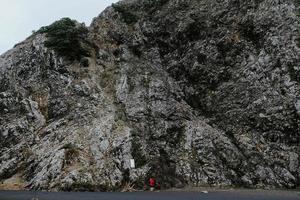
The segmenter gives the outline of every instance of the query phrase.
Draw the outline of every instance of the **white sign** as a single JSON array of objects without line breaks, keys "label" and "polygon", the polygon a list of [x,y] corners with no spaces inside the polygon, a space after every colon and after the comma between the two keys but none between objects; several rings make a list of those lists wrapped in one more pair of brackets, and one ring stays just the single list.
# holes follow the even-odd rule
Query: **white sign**
[{"label": "white sign", "polygon": [[135,167],[135,160],[134,159],[130,159],[130,167],[134,169]]}]

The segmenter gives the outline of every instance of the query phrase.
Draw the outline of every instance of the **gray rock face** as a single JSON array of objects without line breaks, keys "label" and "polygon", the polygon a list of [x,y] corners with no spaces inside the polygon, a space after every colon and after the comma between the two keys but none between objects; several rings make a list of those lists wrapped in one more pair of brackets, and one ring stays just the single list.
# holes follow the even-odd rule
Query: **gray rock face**
[{"label": "gray rock face", "polygon": [[[297,1],[287,0],[231,0],[225,1],[209,0],[124,0],[106,10],[95,19],[89,29],[89,37],[96,47],[95,53],[89,58],[89,67],[84,67],[76,62],[70,62],[44,47],[45,36],[40,34],[30,37],[0,57],[0,180],[6,180],[17,174],[21,174],[29,189],[72,190],[109,190],[121,188],[126,182],[134,182],[137,187],[142,187],[144,182],[150,175],[155,176],[163,188],[189,186],[239,186],[257,188],[295,188],[300,186],[300,87],[300,50],[298,44],[300,21]],[[136,163],[136,169],[129,168],[132,157]]]}]

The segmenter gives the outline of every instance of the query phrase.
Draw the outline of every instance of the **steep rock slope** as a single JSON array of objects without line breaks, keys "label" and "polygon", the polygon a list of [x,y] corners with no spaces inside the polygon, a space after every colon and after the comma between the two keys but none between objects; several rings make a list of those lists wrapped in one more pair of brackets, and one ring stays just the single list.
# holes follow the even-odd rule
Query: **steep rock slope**
[{"label": "steep rock slope", "polygon": [[[71,62],[45,47],[45,34],[33,35],[0,57],[0,178],[4,183],[20,176],[26,187],[33,189],[72,190],[103,190],[118,189],[127,182],[134,182],[137,187],[142,187],[145,179],[151,175],[155,176],[163,187],[180,187],[185,185],[238,186],[261,188],[294,188],[300,185],[299,157],[300,153],[300,100],[299,89],[300,73],[299,56],[300,50],[297,44],[299,33],[298,1],[286,0],[231,0],[225,1],[209,0],[125,0],[108,8],[94,20],[89,29],[89,39],[95,47],[95,52],[90,55],[88,66],[84,66],[78,61]],[[136,159],[136,169],[130,169],[130,158]]]}]

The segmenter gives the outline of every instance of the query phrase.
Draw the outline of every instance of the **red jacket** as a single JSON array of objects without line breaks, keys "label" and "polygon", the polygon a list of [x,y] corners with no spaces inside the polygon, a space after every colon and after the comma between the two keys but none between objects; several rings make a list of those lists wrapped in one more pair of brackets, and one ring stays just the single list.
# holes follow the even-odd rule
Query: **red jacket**
[{"label": "red jacket", "polygon": [[154,178],[150,178],[149,181],[149,183],[150,187],[154,187],[155,185],[155,179]]}]

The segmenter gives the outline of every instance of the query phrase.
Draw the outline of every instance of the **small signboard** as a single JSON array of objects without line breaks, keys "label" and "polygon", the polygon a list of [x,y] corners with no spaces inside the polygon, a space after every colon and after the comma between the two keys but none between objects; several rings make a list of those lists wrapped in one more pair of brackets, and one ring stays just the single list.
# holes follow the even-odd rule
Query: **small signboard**
[{"label": "small signboard", "polygon": [[133,170],[135,167],[135,160],[134,159],[130,159],[130,166]]}]

